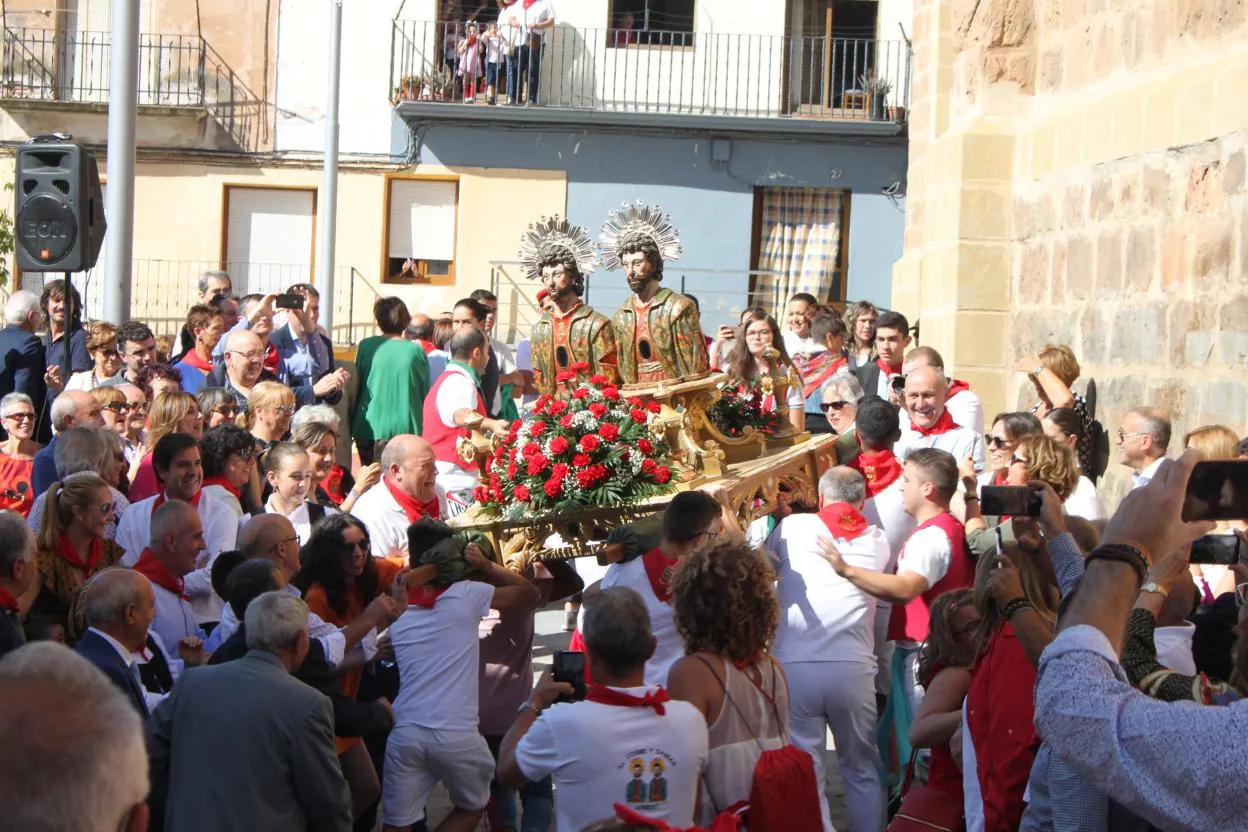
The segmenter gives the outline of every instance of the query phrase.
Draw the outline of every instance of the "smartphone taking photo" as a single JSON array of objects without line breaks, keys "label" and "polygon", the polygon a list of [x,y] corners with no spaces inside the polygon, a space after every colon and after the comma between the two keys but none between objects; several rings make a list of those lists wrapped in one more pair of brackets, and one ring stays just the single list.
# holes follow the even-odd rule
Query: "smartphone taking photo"
[{"label": "smartphone taking photo", "polygon": [[1211,534],[1200,538],[1192,543],[1190,560],[1191,564],[1231,566],[1239,562],[1242,542],[1236,534]]},{"label": "smartphone taking photo", "polygon": [[1182,519],[1188,522],[1206,520],[1248,520],[1248,460],[1208,460],[1197,463],[1193,468],[1189,480],[1182,512]]},{"label": "smartphone taking photo", "polygon": [[273,303],[277,309],[281,309],[301,311],[304,305],[304,298],[298,294],[291,293],[278,295]]},{"label": "smartphone taking photo", "polygon": [[562,702],[582,701],[586,695],[586,688],[584,662],[584,653],[572,651],[557,651],[553,656],[552,676],[555,681],[569,684],[575,689],[572,696],[562,695],[555,701]]},{"label": "smartphone taking photo", "polygon": [[1026,485],[1024,486],[983,486],[980,490],[980,509],[983,516],[1039,517],[1042,509],[1042,492],[1036,487]]}]

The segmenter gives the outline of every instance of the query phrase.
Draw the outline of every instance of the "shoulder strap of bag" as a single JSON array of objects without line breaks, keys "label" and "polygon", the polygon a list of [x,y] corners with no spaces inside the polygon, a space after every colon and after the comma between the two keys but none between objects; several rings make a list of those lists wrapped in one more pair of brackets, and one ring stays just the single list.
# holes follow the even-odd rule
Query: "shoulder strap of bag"
[{"label": "shoulder strap of bag", "polygon": [[307,505],[309,517],[309,524],[311,528],[315,528],[326,516],[326,511],[324,506],[319,503],[312,501],[307,501]]}]

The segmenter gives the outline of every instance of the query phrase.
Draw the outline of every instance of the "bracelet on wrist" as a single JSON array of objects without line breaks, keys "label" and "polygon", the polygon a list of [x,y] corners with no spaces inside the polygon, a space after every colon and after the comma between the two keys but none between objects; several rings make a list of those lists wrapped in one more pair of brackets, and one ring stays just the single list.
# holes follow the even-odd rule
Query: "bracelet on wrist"
[{"label": "bracelet on wrist", "polygon": [[1015,615],[1025,609],[1034,609],[1033,604],[1024,597],[1020,596],[1009,601],[1002,605],[1001,610],[1002,617],[1008,620],[1012,619]]},{"label": "bracelet on wrist", "polygon": [[1150,564],[1148,559],[1142,550],[1134,546],[1126,544],[1103,544],[1094,550],[1088,557],[1087,561],[1100,560],[1108,560],[1126,564],[1135,571],[1137,580],[1137,588],[1146,582]]},{"label": "bracelet on wrist", "polygon": [[963,499],[964,503],[975,502],[979,502],[980,498],[975,495],[965,495]]}]

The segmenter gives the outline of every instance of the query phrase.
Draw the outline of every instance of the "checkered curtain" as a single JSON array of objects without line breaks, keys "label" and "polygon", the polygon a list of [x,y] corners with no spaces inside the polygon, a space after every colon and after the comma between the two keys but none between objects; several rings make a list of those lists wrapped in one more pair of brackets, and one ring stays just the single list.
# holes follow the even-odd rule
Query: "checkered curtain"
[{"label": "checkered curtain", "polygon": [[754,295],[775,315],[782,315],[789,297],[798,292],[808,292],[823,302],[840,299],[832,297],[834,290],[839,294],[839,275],[844,192],[825,188],[778,187],[764,189],[762,210],[761,239],[758,271],[772,273],[758,275]]}]

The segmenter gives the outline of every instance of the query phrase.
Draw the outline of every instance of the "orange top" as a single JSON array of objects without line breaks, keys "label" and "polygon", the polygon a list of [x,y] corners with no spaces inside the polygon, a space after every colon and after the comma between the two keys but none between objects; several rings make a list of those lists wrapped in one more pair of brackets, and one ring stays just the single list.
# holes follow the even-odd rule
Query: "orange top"
[{"label": "orange top", "polygon": [[[339,628],[347,626],[362,614],[367,604],[356,585],[348,589],[348,612],[343,616],[329,606],[327,595],[322,585],[313,584],[305,594],[304,599],[310,610],[324,620]],[[374,558],[380,580],[379,587],[383,592],[388,590],[401,568],[399,563],[392,559]],[[361,666],[340,673],[340,685],[345,694],[353,698],[357,696],[363,671]],[[336,741],[336,751],[340,755],[363,740],[357,737],[351,738],[337,737]]]},{"label": "orange top", "polygon": [[[35,497],[32,485],[33,459],[19,459],[0,453],[0,508],[18,512],[24,517],[29,515]],[[24,484],[24,489],[18,486]]]}]

